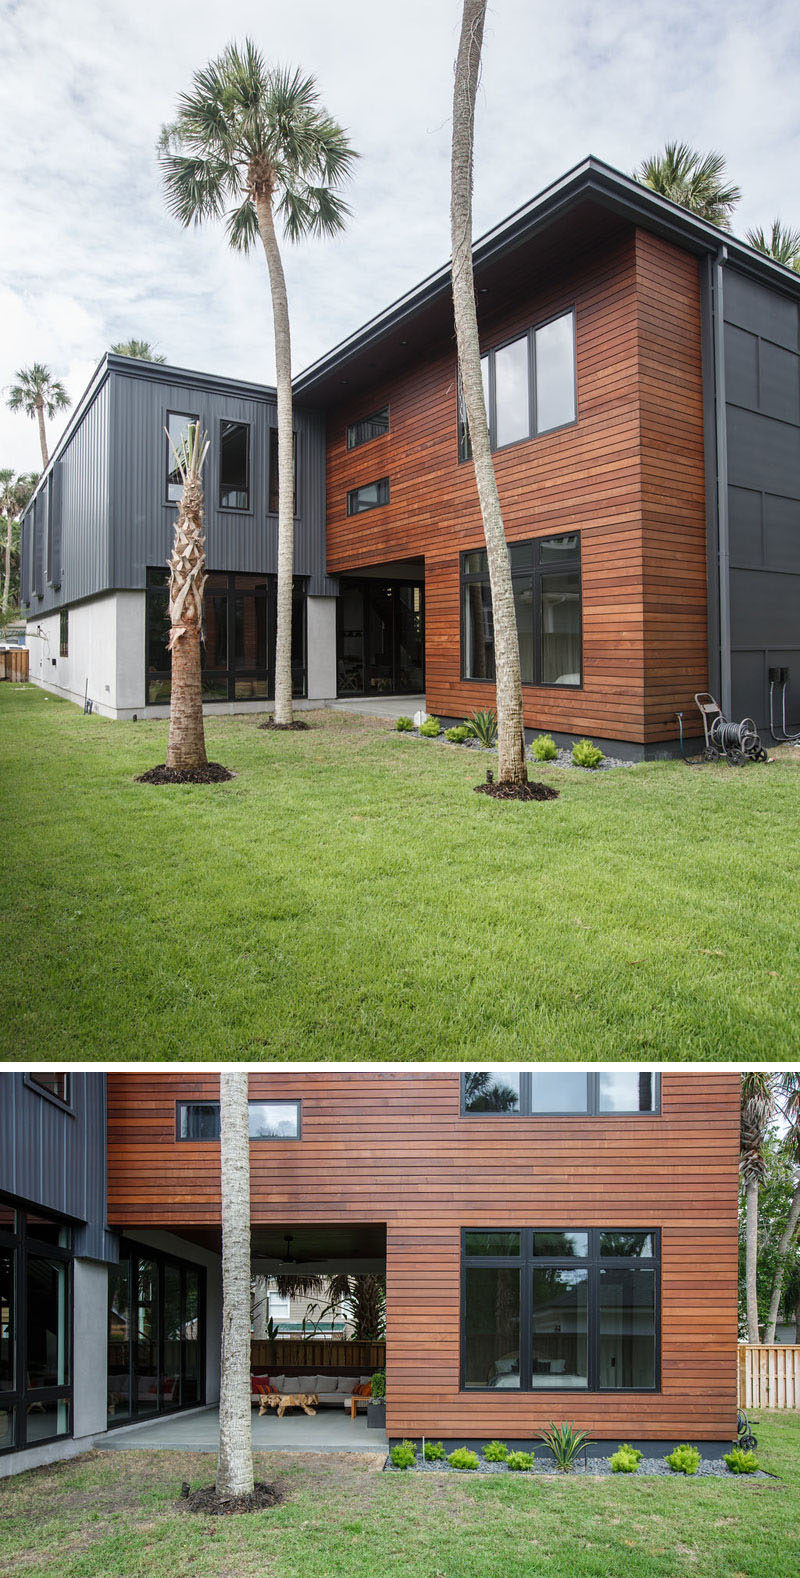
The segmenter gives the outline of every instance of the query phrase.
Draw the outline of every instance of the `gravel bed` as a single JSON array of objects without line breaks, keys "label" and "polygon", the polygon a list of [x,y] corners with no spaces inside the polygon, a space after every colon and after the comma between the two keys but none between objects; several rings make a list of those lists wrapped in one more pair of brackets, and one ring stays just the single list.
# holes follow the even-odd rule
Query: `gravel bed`
[{"label": "gravel bed", "polygon": [[[529,764],[538,771],[540,768],[555,767],[568,768],[590,774],[607,769],[632,767],[637,764],[629,760],[606,755],[596,769],[579,767],[572,761],[571,748],[560,747],[556,758],[548,762],[541,762],[534,758],[529,747],[526,754]],[[482,746],[476,738],[468,738],[459,746],[447,740],[444,733],[433,737],[420,735],[418,728],[410,731],[395,731],[409,738],[425,739],[427,742],[447,746],[459,750],[473,750],[485,755],[496,755],[496,747],[489,748]]]},{"label": "gravel bed", "polygon": [[[589,1458],[585,1468],[582,1459],[571,1473],[576,1476],[607,1476],[622,1480],[639,1476],[663,1476],[674,1479],[705,1477],[716,1477],[731,1480],[774,1480],[775,1476],[759,1470],[749,1475],[733,1475],[722,1458],[701,1460],[696,1476],[685,1476],[672,1471],[663,1458],[641,1458],[635,1475],[614,1474],[608,1458]],[[487,1462],[481,1458],[476,1470],[456,1470],[444,1461],[429,1463],[418,1459],[413,1469],[396,1469],[388,1456],[385,1465],[385,1472],[406,1473],[418,1472],[429,1473],[444,1473],[466,1477],[472,1474],[504,1474],[514,1478],[522,1478],[529,1474],[554,1476],[559,1472],[551,1462],[537,1457],[531,1470],[516,1471],[507,1469],[504,1463]]]}]

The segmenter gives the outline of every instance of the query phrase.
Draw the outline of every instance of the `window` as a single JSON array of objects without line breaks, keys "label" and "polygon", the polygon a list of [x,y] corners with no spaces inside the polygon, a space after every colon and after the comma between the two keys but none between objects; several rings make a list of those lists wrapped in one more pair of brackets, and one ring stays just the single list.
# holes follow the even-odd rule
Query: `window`
[{"label": "window", "polygon": [[462,1239],[462,1390],[588,1391],[657,1390],[659,1383],[659,1234],[653,1229],[529,1229],[465,1230]]},{"label": "window", "polygon": [[39,1091],[44,1092],[66,1106],[70,1104],[70,1074],[63,1072],[35,1072],[31,1071],[25,1075],[25,1083]]},{"label": "window", "polygon": [[[581,600],[580,533],[570,533],[560,537],[509,544],[509,550],[523,684],[568,687],[581,686],[581,647],[582,625]],[[486,549],[470,551],[461,555],[461,599],[462,679],[494,681],[496,674],[492,603]]]},{"label": "window", "polygon": [[[269,431],[269,486],[268,509],[269,513],[277,515],[279,507],[278,460],[278,434],[277,427],[271,427]],[[293,479],[293,513],[297,515],[297,435],[293,432],[292,451]]]},{"label": "window", "polygon": [[[274,668],[276,616],[276,576],[210,572],[204,591],[204,641],[201,648],[202,690],[204,702],[265,699],[274,694]],[[152,568],[147,571],[146,689],[147,705],[168,704],[171,690],[171,665],[169,652],[168,571]],[[306,580],[296,576],[293,585],[292,653],[293,695],[304,695],[306,686]]]},{"label": "window", "polygon": [[290,1318],[290,1297],[273,1292],[270,1292],[268,1296],[268,1312],[270,1320],[285,1320]]},{"label": "window", "polygon": [[[253,1100],[248,1103],[249,1111],[249,1132],[251,1140],[270,1140],[299,1139],[301,1134],[300,1114],[301,1106],[300,1101],[271,1101]],[[176,1107],[176,1136],[178,1140],[197,1141],[220,1140],[220,1111],[219,1102],[177,1102]]]},{"label": "window", "polygon": [[389,477],[373,482],[349,491],[347,495],[347,512],[349,516],[356,515],[388,503],[390,498]]},{"label": "window", "polygon": [[347,446],[348,450],[355,448],[389,432],[389,409],[388,405],[348,425],[347,430]]},{"label": "window", "polygon": [[634,1115],[659,1113],[660,1083],[658,1074],[633,1068],[594,1073],[567,1070],[522,1072],[472,1071],[461,1076],[461,1106],[463,1114],[493,1114],[530,1116],[549,1115]]},{"label": "window", "polygon": [[194,1264],[122,1242],[119,1264],[108,1269],[108,1306],[107,1418],[109,1427],[198,1405],[203,1402],[205,1289],[203,1269]]},{"label": "window", "polygon": [[224,509],[248,511],[250,507],[250,459],[250,426],[246,423],[222,420],[220,424],[220,479],[219,498],[220,508]]},{"label": "window", "polygon": [[166,503],[180,503],[183,485],[175,456],[175,451],[180,454],[183,441],[187,438],[190,426],[199,423],[199,415],[167,410],[166,417],[167,436],[166,459]]},{"label": "window", "polygon": [[15,1208],[11,1202],[0,1200],[0,1451],[17,1450],[72,1434],[71,1334],[72,1326],[72,1229],[51,1216]]},{"label": "window", "polygon": [[59,616],[59,653],[62,658],[68,657],[69,653],[69,612],[67,608],[61,608]]},{"label": "window", "polygon": [[[488,350],[480,360],[491,445],[495,450],[576,421],[575,330],[574,312],[570,311],[501,346]],[[459,458],[464,461],[472,456],[461,389],[459,381],[458,414]]]}]

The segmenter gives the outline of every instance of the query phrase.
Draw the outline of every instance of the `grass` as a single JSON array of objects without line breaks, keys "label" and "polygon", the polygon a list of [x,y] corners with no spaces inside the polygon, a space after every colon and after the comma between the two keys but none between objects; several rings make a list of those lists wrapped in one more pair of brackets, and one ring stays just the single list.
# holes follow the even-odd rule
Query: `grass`
[{"label": "grass", "polygon": [[536,767],[562,794],[550,804],[499,804],[472,792],[487,760],[462,749],[400,736],[372,720],[326,712],[303,734],[259,733],[256,717],[213,719],[207,725],[209,753],[239,775],[227,786],[158,788],[134,784],[134,775],[165,759],[167,724],[159,721],[117,723],[89,715],[30,686],[0,686],[0,788],[5,851],[2,873],[6,947],[0,1002],[0,1053],[7,1058],[476,1058],[787,1058],[798,1053],[797,997],[800,986],[800,755],[784,749],[772,765],[697,770],[666,761],[598,774]]},{"label": "grass", "polygon": [[381,1459],[357,1455],[258,1455],[255,1477],[280,1480],[287,1499],[267,1514],[216,1519],[188,1515],[175,1507],[182,1479],[197,1488],[213,1479],[214,1455],[161,1452],[100,1452],[0,1483],[0,1570],[11,1578],[114,1578],[384,1578],[642,1578],[789,1578],[800,1566],[800,1415],[782,1414],[758,1425],[760,1463],[779,1477],[778,1482],[618,1476],[603,1479],[400,1475],[377,1472]]}]

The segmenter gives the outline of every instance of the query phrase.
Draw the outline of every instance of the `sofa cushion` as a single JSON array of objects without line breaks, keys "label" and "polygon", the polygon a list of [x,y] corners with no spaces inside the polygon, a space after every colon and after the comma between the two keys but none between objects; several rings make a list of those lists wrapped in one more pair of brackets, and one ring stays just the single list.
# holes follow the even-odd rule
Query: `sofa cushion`
[{"label": "sofa cushion", "polygon": [[356,1382],[356,1378],[351,1376],[339,1376],[337,1379],[337,1392],[343,1394],[350,1394],[353,1386]]},{"label": "sofa cushion", "polygon": [[371,1396],[371,1381],[363,1381],[356,1383],[352,1389],[351,1395],[358,1397],[366,1397]]},{"label": "sofa cushion", "polygon": [[307,1387],[306,1380],[295,1376],[285,1376],[281,1379],[282,1383],[278,1389],[283,1392],[288,1393],[298,1393],[309,1389],[313,1391],[313,1387]]},{"label": "sofa cushion", "polygon": [[284,1389],[284,1383],[285,1377],[282,1375],[276,1375],[272,1374],[270,1378],[271,1385],[277,1390],[280,1391]]},{"label": "sofa cushion", "polygon": [[337,1377],[329,1374],[322,1374],[308,1379],[314,1383],[312,1389],[316,1391],[320,1394],[329,1394],[337,1392]]}]

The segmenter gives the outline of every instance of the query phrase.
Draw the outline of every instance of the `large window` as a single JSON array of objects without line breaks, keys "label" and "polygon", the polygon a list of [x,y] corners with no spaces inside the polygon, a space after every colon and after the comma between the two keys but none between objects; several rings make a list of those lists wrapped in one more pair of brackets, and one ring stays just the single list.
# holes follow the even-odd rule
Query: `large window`
[{"label": "large window", "polygon": [[347,430],[347,450],[353,449],[389,432],[389,409],[388,405],[348,425]]},{"label": "large window", "polygon": [[462,1390],[655,1391],[659,1384],[659,1235],[654,1229],[465,1229],[462,1238]]},{"label": "large window", "polygon": [[166,442],[166,501],[170,503],[180,503],[183,486],[176,457],[182,453],[182,443],[188,436],[190,426],[195,425],[200,421],[198,415],[174,411],[167,411],[166,416],[167,437]]},{"label": "large window", "polygon": [[219,426],[219,501],[221,509],[247,511],[250,507],[250,424],[222,419]]},{"label": "large window", "polygon": [[[258,700],[274,695],[274,656],[276,621],[276,577],[212,572],[207,579],[204,596],[204,639],[201,649],[203,701]],[[147,577],[146,690],[148,706],[169,703],[171,687],[171,667],[167,644],[169,636],[168,592],[168,570],[150,568]],[[293,587],[292,664],[293,695],[304,696],[306,685],[306,581],[296,576]]]},{"label": "large window", "polygon": [[[280,1140],[301,1138],[300,1101],[268,1101],[255,1099],[248,1102],[249,1118],[249,1134],[251,1140]],[[177,1102],[176,1107],[176,1136],[179,1140],[194,1141],[214,1141],[220,1139],[220,1112],[219,1101],[204,1102]]]},{"label": "large window", "polygon": [[[491,445],[494,450],[573,423],[576,419],[575,332],[574,313],[570,311],[486,352],[480,360]],[[459,384],[459,456],[462,461],[471,457],[471,447],[461,391]]]},{"label": "large window", "polygon": [[59,1220],[43,1213],[16,1208],[13,1202],[0,1199],[0,1452],[19,1449],[72,1434],[71,1349],[72,1345],[72,1230]]},{"label": "large window", "polygon": [[[277,427],[271,427],[269,431],[269,475],[268,508],[269,513],[277,515],[279,508],[278,447],[278,432]],[[297,435],[293,432],[292,449],[293,487],[293,513],[297,515]]]},{"label": "large window", "polygon": [[633,1068],[623,1068],[593,1073],[568,1070],[520,1072],[492,1071],[471,1071],[461,1076],[461,1111],[467,1115],[506,1114],[526,1116],[547,1115],[574,1115],[653,1114],[659,1112],[660,1082],[658,1074]]},{"label": "large window", "polygon": [[109,1426],[198,1405],[203,1399],[205,1285],[203,1269],[185,1261],[123,1242],[118,1265],[109,1268],[108,1295],[108,1385],[107,1412]]},{"label": "large window", "polygon": [[[509,544],[509,551],[523,684],[577,688],[581,683],[581,600],[580,533],[570,533],[559,537]],[[461,599],[462,679],[493,681],[496,677],[493,614],[486,549],[478,549],[461,555]]]},{"label": "large window", "polygon": [[347,494],[347,514],[351,516],[359,514],[388,503],[390,499],[390,489],[389,478],[386,477],[351,490]]}]

